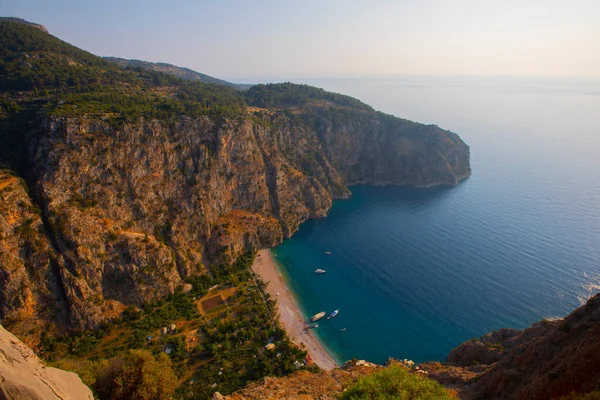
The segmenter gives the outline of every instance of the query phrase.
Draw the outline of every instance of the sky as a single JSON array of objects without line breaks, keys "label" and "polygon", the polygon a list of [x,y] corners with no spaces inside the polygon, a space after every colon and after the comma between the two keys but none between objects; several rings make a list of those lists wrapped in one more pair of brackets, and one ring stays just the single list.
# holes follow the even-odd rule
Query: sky
[{"label": "sky", "polygon": [[559,76],[600,76],[600,0],[499,0],[495,1],[479,0],[366,0],[362,1],[346,0],[187,1],[127,0],[0,0],[0,15],[18,17],[45,25],[55,36],[95,54],[170,63],[229,80],[396,75],[412,74],[427,75]]}]

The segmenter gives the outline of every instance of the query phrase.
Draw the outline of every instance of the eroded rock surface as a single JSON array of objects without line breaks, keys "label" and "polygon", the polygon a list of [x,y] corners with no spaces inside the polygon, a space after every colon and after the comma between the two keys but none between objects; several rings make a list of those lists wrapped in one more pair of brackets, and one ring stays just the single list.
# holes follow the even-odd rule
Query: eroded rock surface
[{"label": "eroded rock surface", "polygon": [[33,352],[13,335],[0,326],[0,399],[17,400],[92,400],[93,396],[90,389],[82,383],[80,378],[74,373],[44,366]]},{"label": "eroded rock surface", "polygon": [[[21,282],[31,288],[41,288],[36,295],[7,296],[0,308],[0,315],[16,334],[28,336],[30,332],[19,325],[27,314],[42,320],[43,301],[60,304],[58,315],[45,318],[77,329],[92,328],[120,313],[128,305],[140,306],[174,292],[189,277],[210,272],[210,266],[230,262],[245,250],[274,246],[295,232],[303,220],[325,216],[333,200],[349,197],[348,183],[405,184],[420,186],[455,184],[469,175],[469,149],[456,135],[433,126],[425,126],[372,111],[310,105],[296,110],[294,119],[272,110],[252,109],[243,117],[218,120],[182,117],[175,121],[142,120],[117,126],[99,118],[45,118],[27,136],[30,169],[29,196],[23,181],[12,183],[0,193],[4,203],[2,213],[7,234],[0,239],[6,250],[0,270],[8,279],[2,294]],[[27,253],[24,232],[33,236],[37,247]],[[41,213],[20,210],[23,203],[32,209],[39,206]],[[26,264],[37,263],[29,269]]]}]

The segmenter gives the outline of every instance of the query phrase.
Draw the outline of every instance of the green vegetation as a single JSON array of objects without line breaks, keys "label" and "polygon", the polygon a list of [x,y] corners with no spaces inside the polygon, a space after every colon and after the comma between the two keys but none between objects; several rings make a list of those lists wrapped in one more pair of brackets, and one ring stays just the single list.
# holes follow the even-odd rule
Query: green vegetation
[{"label": "green vegetation", "polygon": [[[217,279],[204,275],[191,279],[192,290],[187,293],[178,292],[162,301],[146,305],[141,309],[131,306],[124,310],[120,319],[99,329],[61,337],[43,336],[39,349],[42,357],[52,361],[58,367],[74,371],[103,398],[137,398],[133,397],[115,397],[114,393],[131,393],[122,390],[135,374],[142,374],[141,380],[156,382],[152,361],[142,350],[159,361],[165,359],[167,352],[178,382],[175,398],[190,399],[210,399],[216,390],[226,395],[240,388],[249,382],[267,376],[281,376],[304,367],[305,351],[295,346],[273,320],[275,303],[264,290],[264,284],[259,279],[256,284],[249,269],[254,260],[254,253],[244,253],[233,265],[220,265],[216,270]],[[218,294],[227,297],[225,304],[202,316],[199,310],[201,300]],[[125,366],[135,357],[145,359],[149,366],[132,372]],[[131,373],[111,386],[110,396],[100,390],[103,385],[125,374],[114,372],[124,368]],[[275,349],[270,351],[265,348],[266,343],[274,343]],[[170,324],[175,324],[176,329],[171,331]],[[138,397],[160,399],[169,397]],[[218,285],[209,294],[208,289]],[[168,334],[161,333],[165,326]]]},{"label": "green vegetation", "polygon": [[432,380],[422,377],[410,372],[407,368],[397,365],[392,365],[384,369],[359,379],[358,381],[347,388],[340,398],[344,400],[398,400],[402,399],[407,400],[424,400],[433,399],[437,400],[450,399],[457,399],[453,394],[438,383]]},{"label": "green vegetation", "polygon": [[312,103],[324,102],[329,102],[339,107],[345,107],[359,110],[374,111],[371,107],[352,97],[335,93],[328,92],[322,89],[302,84],[295,84],[287,82],[280,84],[261,84],[253,86],[248,90],[244,94],[249,105],[265,108],[287,108],[300,106]]},{"label": "green vegetation", "polygon": [[501,352],[504,351],[504,348],[502,344],[500,343],[484,342],[484,343],[487,347],[491,349],[495,349]]},{"label": "green vegetation", "polygon": [[126,59],[114,57],[102,57],[105,60],[125,68],[140,68],[144,70],[150,70],[164,73],[176,76],[185,80],[192,81],[197,81],[234,87],[239,90],[245,90],[253,85],[240,84],[236,84],[229,82],[203,74],[184,67],[175,66],[171,64],[159,62],[157,63],[133,59]]},{"label": "green vegetation", "polygon": [[133,350],[111,360],[102,368],[98,372],[98,377],[94,386],[95,391],[102,400],[119,400],[123,399],[138,400],[162,400],[170,399],[177,386],[177,380],[172,368],[171,361],[163,352],[154,357],[148,350]]},{"label": "green vegetation", "polygon": [[600,400],[600,390],[596,390],[594,391],[589,393],[583,394],[574,392],[568,395],[560,397],[558,400]]}]

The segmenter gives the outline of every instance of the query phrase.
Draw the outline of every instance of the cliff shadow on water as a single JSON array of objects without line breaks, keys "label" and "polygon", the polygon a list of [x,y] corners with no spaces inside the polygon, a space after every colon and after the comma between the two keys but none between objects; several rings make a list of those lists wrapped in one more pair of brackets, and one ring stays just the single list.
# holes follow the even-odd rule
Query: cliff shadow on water
[{"label": "cliff shadow on water", "polygon": [[[360,198],[355,201],[359,202],[366,202],[375,201],[391,205],[395,204],[401,206],[417,210],[422,209],[426,209],[444,201],[450,197],[464,185],[468,183],[468,178],[455,185],[449,185],[445,184],[426,187],[415,187],[407,185],[396,185],[376,186],[361,184],[350,185],[349,187],[352,193],[360,192]],[[377,191],[376,199],[367,194]]]}]

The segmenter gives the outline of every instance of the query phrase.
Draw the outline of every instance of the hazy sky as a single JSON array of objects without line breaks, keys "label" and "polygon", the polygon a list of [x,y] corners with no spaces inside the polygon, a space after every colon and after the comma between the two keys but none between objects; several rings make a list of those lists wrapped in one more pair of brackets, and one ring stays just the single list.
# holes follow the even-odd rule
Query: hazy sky
[{"label": "hazy sky", "polygon": [[15,16],[43,24],[57,37],[96,54],[168,62],[227,79],[321,77],[392,74],[539,75],[600,76],[600,0],[526,0],[512,1],[420,0],[410,1],[374,0],[354,1],[350,0],[240,1],[215,0],[211,1],[45,0],[0,0],[0,15]]}]

